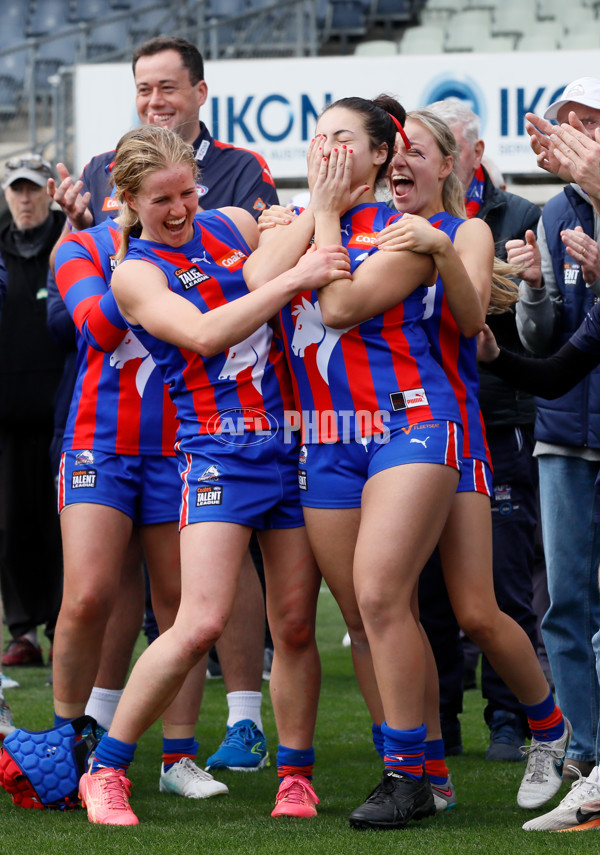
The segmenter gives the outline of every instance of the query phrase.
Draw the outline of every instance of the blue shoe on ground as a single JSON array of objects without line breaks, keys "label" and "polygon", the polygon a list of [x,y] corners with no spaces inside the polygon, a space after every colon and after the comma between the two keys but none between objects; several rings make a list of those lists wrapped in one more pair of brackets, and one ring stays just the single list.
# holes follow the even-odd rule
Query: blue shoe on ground
[{"label": "blue shoe on ground", "polygon": [[237,722],[234,726],[227,726],[227,732],[225,738],[216,752],[207,759],[206,771],[217,769],[229,769],[233,771],[255,771],[269,765],[269,756],[267,751],[266,740],[264,735],[253,721],[248,719]]},{"label": "blue shoe on ground", "polygon": [[521,748],[526,742],[528,734],[525,726],[520,717],[514,713],[502,710],[495,710],[492,714],[490,724],[490,743],[486,753],[486,760],[505,762],[522,762],[524,758]]}]

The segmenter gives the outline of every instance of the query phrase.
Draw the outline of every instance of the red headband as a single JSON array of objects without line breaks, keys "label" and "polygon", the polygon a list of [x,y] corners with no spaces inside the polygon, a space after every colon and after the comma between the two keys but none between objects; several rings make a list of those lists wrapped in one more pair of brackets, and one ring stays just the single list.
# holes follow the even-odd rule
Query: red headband
[{"label": "red headband", "polygon": [[407,151],[412,148],[411,144],[399,120],[395,116],[390,113],[388,113],[393,122],[396,127],[399,134],[400,134],[404,144]]}]

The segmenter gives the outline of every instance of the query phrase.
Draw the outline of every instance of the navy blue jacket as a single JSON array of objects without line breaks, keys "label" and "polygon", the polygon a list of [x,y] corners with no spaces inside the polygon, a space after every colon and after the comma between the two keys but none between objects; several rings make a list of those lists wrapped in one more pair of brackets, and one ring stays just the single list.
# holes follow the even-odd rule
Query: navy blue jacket
[{"label": "navy blue jacket", "polygon": [[[592,206],[581,197],[573,187],[569,186],[545,205],[542,214],[548,249],[551,255],[554,276],[561,295],[560,312],[560,328],[557,340],[557,348],[566,342],[577,329],[596,300],[593,292],[586,286],[578,263],[568,254],[560,236],[560,231],[581,226],[587,235],[594,238],[594,222]],[[589,447],[600,450],[600,366],[566,395],[551,401],[540,398],[536,399],[538,410],[535,431],[536,439],[543,442],[576,447]]]}]

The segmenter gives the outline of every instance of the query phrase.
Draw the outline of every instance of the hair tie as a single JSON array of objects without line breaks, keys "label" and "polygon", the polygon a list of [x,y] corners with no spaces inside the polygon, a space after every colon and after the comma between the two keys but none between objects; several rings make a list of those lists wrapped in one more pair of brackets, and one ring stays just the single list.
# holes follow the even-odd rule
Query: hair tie
[{"label": "hair tie", "polygon": [[388,115],[392,120],[399,134],[400,134],[404,144],[407,151],[411,149],[412,146],[399,120],[395,116],[390,113],[386,111]]}]

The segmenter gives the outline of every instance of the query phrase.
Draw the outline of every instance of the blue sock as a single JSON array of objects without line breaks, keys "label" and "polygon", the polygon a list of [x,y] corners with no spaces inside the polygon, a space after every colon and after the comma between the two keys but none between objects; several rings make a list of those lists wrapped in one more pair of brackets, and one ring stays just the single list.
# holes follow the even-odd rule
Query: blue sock
[{"label": "blue sock", "polygon": [[311,781],[315,759],[315,754],[314,747],[307,749],[293,749],[282,745],[278,745],[277,752],[277,765],[278,777],[281,779],[289,775],[302,775]]},{"label": "blue sock", "polygon": [[192,761],[196,756],[199,745],[192,735],[186,738],[170,739],[163,737],[163,766],[166,773],[172,766],[184,757],[189,757]]},{"label": "blue sock", "polygon": [[420,779],[424,773],[424,760],[426,729],[424,724],[417,728],[409,730],[397,730],[389,727],[385,721],[381,726],[384,737],[384,745],[385,749],[384,764],[386,770],[394,770],[414,779]]},{"label": "blue sock", "polygon": [[66,718],[59,716],[55,711],[54,716],[54,727],[59,727],[63,725],[72,721],[74,719],[70,718]]},{"label": "blue sock", "polygon": [[521,704],[527,715],[528,723],[533,737],[538,741],[553,741],[562,737],[564,733],[565,729],[564,719],[559,707],[555,703],[552,691],[550,691],[548,697],[541,703],[529,706]]},{"label": "blue sock", "polygon": [[372,725],[372,736],[375,749],[382,759],[384,759],[384,737],[382,732],[381,725],[374,723]]},{"label": "blue sock", "polygon": [[449,773],[445,761],[445,751],[444,742],[442,738],[434,740],[425,741],[425,770],[432,784],[439,786],[443,786],[448,780]]},{"label": "blue sock", "polygon": [[133,760],[137,744],[126,743],[109,736],[105,734],[102,738],[96,749],[91,770],[92,774],[105,767],[119,769],[126,771]]}]

